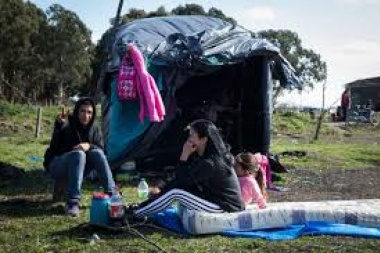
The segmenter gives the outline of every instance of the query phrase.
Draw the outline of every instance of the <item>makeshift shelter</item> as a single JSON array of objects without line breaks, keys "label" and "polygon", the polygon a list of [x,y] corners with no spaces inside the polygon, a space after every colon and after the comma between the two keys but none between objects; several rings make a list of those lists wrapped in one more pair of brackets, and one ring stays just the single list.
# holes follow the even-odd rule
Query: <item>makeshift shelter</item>
[{"label": "makeshift shelter", "polygon": [[[188,123],[197,118],[208,118],[221,128],[224,137],[231,146],[233,153],[242,150],[265,153],[269,151],[272,105],[272,81],[279,80],[281,86],[288,88],[301,88],[301,84],[287,61],[279,54],[279,49],[264,39],[254,39],[248,30],[218,19],[204,16],[172,16],[142,19],[125,24],[116,31],[112,46],[111,56],[108,60],[106,76],[99,82],[104,94],[102,102],[103,131],[107,156],[113,168],[118,167],[126,161],[135,160],[138,167],[145,168],[161,167],[175,164],[187,134],[184,130]],[[143,123],[138,120],[139,105],[138,101],[120,101],[117,96],[116,86],[118,66],[128,43],[135,43],[145,57],[147,68],[156,81],[166,108],[166,116],[163,122],[150,122],[147,118]]]},{"label": "makeshift shelter", "polygon": [[346,89],[350,89],[352,102],[352,106],[354,107],[357,105],[363,106],[367,105],[370,100],[375,110],[378,111],[380,110],[380,77],[372,77],[374,78],[369,78],[357,80],[349,83],[345,85]]}]

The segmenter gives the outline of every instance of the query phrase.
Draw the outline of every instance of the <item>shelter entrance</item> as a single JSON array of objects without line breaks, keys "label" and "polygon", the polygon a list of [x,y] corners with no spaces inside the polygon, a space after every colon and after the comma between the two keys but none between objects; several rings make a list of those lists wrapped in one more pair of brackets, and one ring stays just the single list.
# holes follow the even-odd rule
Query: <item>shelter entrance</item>
[{"label": "shelter entrance", "polygon": [[184,130],[189,123],[197,119],[209,119],[219,128],[224,139],[231,147],[231,152],[235,154],[242,151],[267,153],[269,149],[269,140],[271,109],[268,102],[271,97],[271,81],[268,76],[268,65],[266,60],[260,57],[253,57],[247,61],[237,64],[221,66],[208,74],[191,77],[181,84],[174,84],[177,88],[172,95],[175,102],[172,107],[167,107],[168,111],[176,110],[175,114],[170,122],[161,133],[155,136],[149,151],[136,158],[139,167],[152,168],[158,168],[176,164],[184,143],[188,135]]},{"label": "shelter entrance", "polygon": [[262,74],[265,63],[260,57],[254,57],[242,63],[231,65],[226,65],[215,71],[206,75],[192,77],[186,82],[176,91],[175,96],[181,120],[185,125],[194,120],[202,118],[211,120],[219,127],[226,142],[231,145],[232,152],[235,153],[245,150],[256,152],[266,149],[260,139],[262,139],[262,134],[270,130],[260,128],[263,119],[263,115],[270,114],[270,108],[266,108],[262,107],[262,100],[265,99],[268,92],[268,86],[264,85],[264,94],[262,94],[263,88],[263,77],[266,83],[270,82]]},{"label": "shelter entrance", "polygon": [[175,94],[177,104],[181,120],[186,124],[196,119],[207,119],[213,122],[220,130],[225,140],[233,149],[237,149],[241,144],[241,94],[241,83],[246,82],[241,72],[241,65],[222,66],[219,70],[207,75],[192,77],[177,90]]}]

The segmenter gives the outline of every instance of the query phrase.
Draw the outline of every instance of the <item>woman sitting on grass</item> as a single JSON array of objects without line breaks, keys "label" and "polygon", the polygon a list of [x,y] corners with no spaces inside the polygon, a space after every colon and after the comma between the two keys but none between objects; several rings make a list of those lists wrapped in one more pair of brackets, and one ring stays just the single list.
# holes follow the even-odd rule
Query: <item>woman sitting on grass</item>
[{"label": "woman sitting on grass", "polygon": [[177,168],[175,179],[166,186],[153,198],[151,198],[137,206],[137,210],[134,210],[134,216],[138,218],[147,217],[151,216],[166,209],[175,201],[188,209],[213,213],[236,212],[244,210],[244,204],[241,197],[239,182],[233,167],[233,158],[222,139],[218,129],[211,121],[205,120],[196,120],[189,125],[189,136],[183,147]]}]

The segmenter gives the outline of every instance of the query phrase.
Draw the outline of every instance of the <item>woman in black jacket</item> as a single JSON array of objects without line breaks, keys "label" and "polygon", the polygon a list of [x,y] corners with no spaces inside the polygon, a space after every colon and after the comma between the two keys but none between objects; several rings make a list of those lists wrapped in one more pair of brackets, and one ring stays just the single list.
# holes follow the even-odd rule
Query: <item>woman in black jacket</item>
[{"label": "woman in black jacket", "polygon": [[112,192],[115,186],[111,171],[103,150],[103,143],[99,129],[94,123],[96,112],[95,104],[91,98],[83,98],[76,103],[73,114],[69,115],[67,119],[62,115],[56,120],[50,145],[45,153],[44,162],[45,168],[55,180],[67,181],[67,193],[68,197],[67,204],[67,211],[70,216],[79,216],[79,203],[81,196],[81,188],[84,174],[92,169],[96,170],[102,181],[105,192]]},{"label": "woman in black jacket", "polygon": [[241,195],[239,183],[234,169],[233,158],[222,139],[218,129],[211,121],[205,120],[196,120],[189,125],[189,136],[183,147],[176,173],[175,179],[165,187],[161,191],[156,197],[148,200],[140,204],[135,212],[135,216],[139,217],[150,216],[166,209],[171,205],[173,201],[177,201],[183,206],[189,209],[214,213],[229,212],[235,212],[244,210],[244,206]]}]

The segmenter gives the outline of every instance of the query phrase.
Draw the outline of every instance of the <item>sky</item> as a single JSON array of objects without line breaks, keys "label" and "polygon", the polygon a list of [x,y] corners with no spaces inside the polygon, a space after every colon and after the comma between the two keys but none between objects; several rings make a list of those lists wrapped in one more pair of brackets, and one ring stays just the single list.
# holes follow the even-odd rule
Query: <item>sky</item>
[{"label": "sky", "polygon": [[[340,103],[340,96],[344,89],[344,84],[360,79],[380,76],[380,0],[246,0],[195,0],[191,1],[171,0],[125,0],[122,13],[126,13],[131,8],[143,9],[147,11],[154,11],[160,6],[164,6],[168,11],[180,5],[191,3],[199,4],[206,10],[214,6],[233,18],[242,26],[254,32],[269,29],[288,29],[297,33],[302,41],[302,46],[321,55],[322,60],[326,62],[328,75],[326,85],[326,98],[325,109]],[[58,3],[67,9],[74,11],[93,33],[92,38],[95,43],[101,36],[110,26],[110,19],[116,15],[119,0],[63,0],[59,1],[39,0],[30,0],[44,11],[54,3]],[[322,84],[316,84],[315,90],[306,90],[301,93],[297,92],[288,92],[278,101],[289,104],[322,107]]]}]

